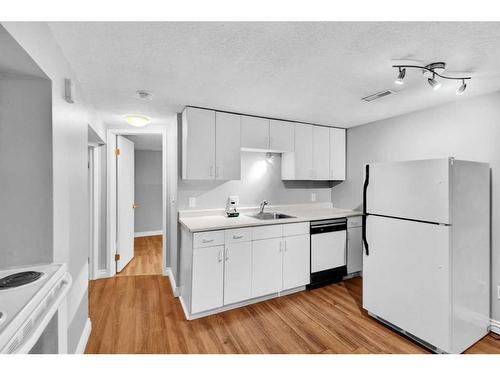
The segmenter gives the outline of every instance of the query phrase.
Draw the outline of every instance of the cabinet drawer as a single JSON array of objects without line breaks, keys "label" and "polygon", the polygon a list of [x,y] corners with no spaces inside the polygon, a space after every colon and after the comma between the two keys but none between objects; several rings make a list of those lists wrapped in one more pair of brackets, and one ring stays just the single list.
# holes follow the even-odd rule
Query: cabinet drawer
[{"label": "cabinet drawer", "polygon": [[252,239],[252,228],[236,228],[238,229],[225,230],[225,243],[227,244],[231,243],[242,242],[251,241]]},{"label": "cabinet drawer", "polygon": [[255,240],[282,237],[283,231],[283,225],[269,225],[267,226],[263,226],[253,227],[252,230],[252,239]]},{"label": "cabinet drawer", "polygon": [[362,216],[355,216],[353,217],[348,217],[347,220],[347,227],[350,228],[357,227],[361,227],[362,225]]},{"label": "cabinet drawer", "polygon": [[310,230],[310,223],[308,222],[301,222],[303,223],[284,224],[283,227],[283,235],[284,237],[291,236],[301,235],[310,233],[309,228]]},{"label": "cabinet drawer", "polygon": [[224,231],[223,230],[219,231],[214,231],[194,233],[193,238],[193,248],[207,247],[211,246],[222,245],[224,244]]}]

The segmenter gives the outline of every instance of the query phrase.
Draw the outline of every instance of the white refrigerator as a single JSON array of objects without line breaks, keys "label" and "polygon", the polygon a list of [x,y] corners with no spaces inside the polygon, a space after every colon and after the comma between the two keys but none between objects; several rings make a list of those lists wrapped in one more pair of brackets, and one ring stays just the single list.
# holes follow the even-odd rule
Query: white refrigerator
[{"label": "white refrigerator", "polygon": [[488,333],[490,321],[490,172],[488,164],[447,158],[441,159],[367,164],[363,195],[365,215],[363,219],[363,307],[369,314],[435,351],[445,353],[461,353]]}]

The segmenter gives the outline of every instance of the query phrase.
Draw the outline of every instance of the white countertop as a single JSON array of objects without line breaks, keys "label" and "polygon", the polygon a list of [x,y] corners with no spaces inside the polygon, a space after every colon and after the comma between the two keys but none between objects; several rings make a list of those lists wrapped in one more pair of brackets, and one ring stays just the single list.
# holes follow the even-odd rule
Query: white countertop
[{"label": "white countertop", "polygon": [[187,229],[191,232],[195,232],[226,229],[231,228],[293,223],[356,216],[363,215],[358,211],[329,207],[322,205],[291,205],[287,206],[282,206],[266,207],[266,212],[280,212],[294,217],[290,218],[271,220],[262,220],[251,217],[247,215],[256,213],[258,209],[252,208],[242,209],[239,216],[234,218],[229,218],[225,215],[223,210],[216,210],[196,211],[200,214],[197,216],[195,211],[183,211],[180,215],[179,222]]}]

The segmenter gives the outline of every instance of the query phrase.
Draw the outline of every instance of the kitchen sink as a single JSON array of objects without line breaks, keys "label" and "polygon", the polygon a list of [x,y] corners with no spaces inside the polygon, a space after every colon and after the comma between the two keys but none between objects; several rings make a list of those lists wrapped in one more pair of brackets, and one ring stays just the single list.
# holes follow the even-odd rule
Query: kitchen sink
[{"label": "kitchen sink", "polygon": [[273,220],[291,218],[296,218],[293,216],[276,212],[263,212],[265,213],[260,213],[248,215],[247,216],[258,219],[263,220]]}]

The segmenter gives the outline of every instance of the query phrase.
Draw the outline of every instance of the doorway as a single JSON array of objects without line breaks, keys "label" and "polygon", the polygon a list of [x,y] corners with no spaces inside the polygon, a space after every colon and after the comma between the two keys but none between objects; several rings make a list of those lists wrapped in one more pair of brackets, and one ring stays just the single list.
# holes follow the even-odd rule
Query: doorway
[{"label": "doorway", "polygon": [[155,130],[144,129],[130,130],[113,129],[108,132],[108,143],[112,142],[114,146],[109,148],[108,153],[108,255],[110,259],[110,276],[130,276],[167,274],[166,263],[166,220],[167,216],[166,203],[167,189],[165,168],[166,164],[166,130],[161,129]]},{"label": "doorway", "polygon": [[[162,228],[162,139],[161,134],[118,135],[117,142],[120,153],[117,157],[117,201],[118,213],[117,222],[119,246],[122,252],[117,264],[117,276],[162,275],[162,241],[163,237]],[[127,253],[128,242],[123,242],[128,240],[133,247],[131,252]],[[129,207],[129,202],[133,202],[131,211]],[[133,215],[133,219],[128,216],[129,211]],[[133,240],[129,232],[133,232]]]}]

